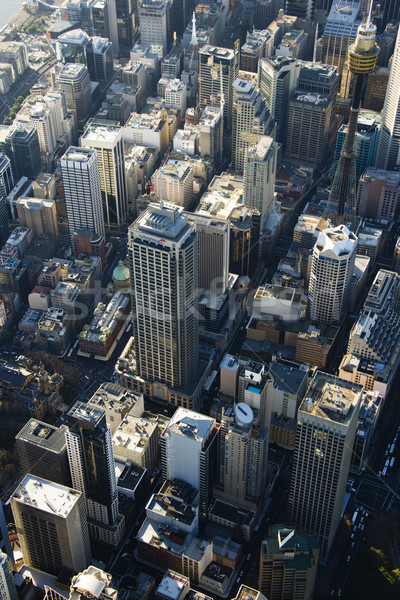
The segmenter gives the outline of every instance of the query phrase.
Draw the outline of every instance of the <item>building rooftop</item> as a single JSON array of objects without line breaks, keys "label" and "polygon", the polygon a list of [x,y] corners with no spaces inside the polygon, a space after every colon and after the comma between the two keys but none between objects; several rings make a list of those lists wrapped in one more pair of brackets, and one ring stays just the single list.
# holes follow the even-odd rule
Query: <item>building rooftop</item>
[{"label": "building rooftop", "polygon": [[77,401],[68,412],[66,416],[83,422],[86,424],[90,424],[95,427],[99,421],[103,419],[104,414],[104,410],[100,408],[93,404]]},{"label": "building rooftop", "polygon": [[75,44],[80,45],[89,43],[90,39],[87,33],[80,29],[75,29],[66,32],[62,34],[58,37],[58,41],[70,44]]},{"label": "building rooftop", "polygon": [[207,416],[182,407],[179,407],[175,412],[165,430],[165,434],[175,433],[186,437],[199,443],[204,444],[213,429],[215,424],[215,420]]},{"label": "building rooftop", "polygon": [[37,420],[38,419],[30,419],[26,425],[20,430],[16,436],[16,439],[21,439],[55,452],[61,451],[65,446],[65,435],[63,431],[57,427]]},{"label": "building rooftop", "polygon": [[121,134],[121,128],[119,125],[92,123],[87,128],[82,136],[82,141],[94,142],[114,142]]},{"label": "building rooftop", "polygon": [[81,492],[71,489],[59,484],[34,476],[27,474],[12,495],[12,499],[29,506],[32,506],[50,514],[66,518],[71,510],[78,501],[81,496]]},{"label": "building rooftop", "polygon": [[327,95],[316,92],[309,92],[297,91],[294,96],[294,101],[309,104],[317,106],[326,106],[329,102],[329,98]]},{"label": "building rooftop", "polygon": [[144,418],[127,413],[113,435],[113,446],[116,448],[114,453],[118,454],[118,446],[133,452],[141,454],[146,450],[149,439],[157,429],[157,424]]},{"label": "building rooftop", "polygon": [[306,413],[346,426],[348,425],[363,391],[363,386],[340,378],[335,376],[318,371],[314,377],[306,393],[305,398],[299,409],[299,413]]},{"label": "building rooftop", "polygon": [[232,60],[235,54],[234,50],[222,47],[218,47],[210,45],[206,45],[199,50],[199,54],[204,54],[216,57],[220,59]]},{"label": "building rooftop", "polygon": [[349,230],[345,225],[339,225],[337,227],[326,229],[319,233],[316,244],[317,247],[320,252],[330,252],[334,254],[338,257],[350,254],[353,252],[357,244],[357,238],[354,233]]},{"label": "building rooftop", "polygon": [[85,325],[79,335],[79,340],[90,342],[105,342],[107,338],[115,329],[120,321],[124,318],[130,306],[130,299],[120,291],[117,291],[106,306],[103,302],[99,302],[93,313],[93,317],[89,325]]},{"label": "building rooftop", "polygon": [[299,368],[287,366],[281,363],[275,362],[271,362],[269,368],[269,372],[272,376],[274,381],[274,388],[287,393],[298,395],[303,387],[305,382],[307,381],[307,371]]}]

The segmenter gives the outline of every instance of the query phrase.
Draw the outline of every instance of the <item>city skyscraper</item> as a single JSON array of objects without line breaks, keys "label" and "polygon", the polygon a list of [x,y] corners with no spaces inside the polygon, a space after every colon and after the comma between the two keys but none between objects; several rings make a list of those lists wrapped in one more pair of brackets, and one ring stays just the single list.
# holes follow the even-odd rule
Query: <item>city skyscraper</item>
[{"label": "city skyscraper", "polygon": [[91,88],[89,74],[87,67],[83,64],[71,63],[66,63],[56,76],[56,81],[57,87],[64,91],[68,109],[74,117],[76,130],[81,132],[85,124],[91,113],[93,107],[92,103]]},{"label": "city skyscraper", "polygon": [[193,411],[180,407],[176,411],[160,437],[161,448],[162,471],[164,479],[172,480],[177,479],[187,483],[200,492],[200,508],[205,514],[211,496],[212,484],[215,474],[217,437],[218,429],[215,419]]},{"label": "city skyscraper", "polygon": [[[224,122],[224,134],[232,131],[233,101],[233,83],[239,75],[239,66],[240,54],[238,48],[235,43],[235,49],[229,49],[207,45],[200,49],[198,56],[199,60],[199,103],[210,106],[219,107],[223,106]],[[221,70],[222,72],[222,87],[221,84]],[[220,97],[222,92],[223,98]]]},{"label": "city skyscraper", "polygon": [[344,498],[358,420],[358,416],[362,397],[363,387],[331,375],[318,371],[312,381],[298,412],[298,419],[289,498],[289,520],[296,528],[303,529],[308,533],[317,533],[319,538],[321,560],[326,561],[341,517]]},{"label": "city skyscraper", "polygon": [[261,58],[258,63],[258,86],[266,101],[266,105],[276,122],[277,127],[276,139],[282,143],[286,140],[287,123],[289,100],[297,84],[300,71],[300,66],[299,61],[290,56],[290,57]]},{"label": "city skyscraper", "polygon": [[77,401],[67,413],[64,427],[73,488],[80,491],[84,496],[86,503],[89,531],[93,538],[114,546],[119,544],[125,529],[125,521],[118,511],[118,495],[117,491],[111,428],[106,422],[105,412],[96,406]]},{"label": "city skyscraper", "polygon": [[101,195],[100,180],[97,152],[93,149],[70,146],[61,159],[61,170],[69,229],[71,241],[75,232],[82,229],[91,231],[105,237],[105,232],[102,197]]},{"label": "city skyscraper", "polygon": [[13,576],[11,573],[8,560],[8,556],[0,550],[0,596],[1,600],[17,600],[18,598]]},{"label": "city skyscraper", "polygon": [[7,196],[14,186],[14,182],[10,159],[7,156],[0,152],[0,244],[3,245],[8,237],[9,230],[8,223],[7,200],[6,201]]},{"label": "city skyscraper", "polygon": [[326,229],[320,233],[314,246],[311,261],[311,270],[309,284],[308,304],[307,308],[309,318],[315,323],[325,323],[339,326],[347,312],[351,279],[353,274],[357,243],[357,237],[344,224],[334,228]]},{"label": "city skyscraper", "polygon": [[392,62],[382,115],[381,131],[379,140],[375,166],[380,169],[393,170],[396,166],[400,164],[400,27],[397,35],[395,49],[392,58]]},{"label": "city skyscraper", "polygon": [[262,223],[270,211],[273,203],[275,188],[275,180],[277,161],[278,144],[270,137],[264,136],[259,139],[257,144],[246,149],[244,160],[243,191],[243,201],[244,205],[252,209],[257,209],[261,215],[261,221]]},{"label": "city skyscraper", "polygon": [[182,209],[172,204],[152,205],[130,226],[128,236],[128,250],[130,261],[132,299],[133,331],[138,375],[146,380],[162,382],[174,388],[184,386],[196,376],[198,364],[198,331],[196,309],[196,291],[198,287],[198,241],[195,225],[189,223]]},{"label": "city skyscraper", "polygon": [[234,94],[233,101],[233,120],[232,143],[232,160],[235,171],[243,172],[246,149],[250,146],[255,146],[262,135],[275,136],[275,123],[269,111],[266,107],[264,98],[253,82],[238,78],[233,83]]},{"label": "city skyscraper", "polygon": [[20,125],[18,126],[10,126],[7,133],[0,144],[0,150],[10,158],[11,163],[14,176],[18,179],[24,176],[32,180],[37,176],[41,168],[40,150],[38,134],[34,127],[27,127]]},{"label": "city skyscraper", "polygon": [[166,55],[173,40],[173,33],[172,12],[173,4],[172,0],[140,0],[139,5],[141,43],[148,46],[157,45],[161,46],[160,58]]},{"label": "city skyscraper", "polygon": [[41,478],[27,474],[17,488],[11,497],[11,505],[24,561],[27,566],[58,576],[63,568],[68,568],[78,572],[86,568],[91,561],[91,555],[83,494],[81,492]]},{"label": "city skyscraper", "polygon": [[120,229],[126,221],[128,210],[128,204],[124,154],[124,143],[121,127],[110,122],[93,121],[89,124],[81,138],[81,144],[83,148],[91,148],[96,150],[100,176],[100,183],[103,201],[105,224],[108,229],[112,228]]}]

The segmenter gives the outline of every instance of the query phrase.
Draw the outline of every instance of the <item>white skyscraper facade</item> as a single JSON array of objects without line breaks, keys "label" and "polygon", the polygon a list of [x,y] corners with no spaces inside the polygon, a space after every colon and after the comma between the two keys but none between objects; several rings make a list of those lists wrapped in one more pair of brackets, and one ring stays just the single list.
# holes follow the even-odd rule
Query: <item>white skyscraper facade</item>
[{"label": "white skyscraper facade", "polygon": [[161,436],[161,448],[163,477],[170,480],[178,479],[187,483],[200,492],[200,505],[204,511],[207,507],[211,488],[212,470],[216,463],[215,459],[210,460],[211,453],[214,449],[217,432],[216,422],[214,418],[181,407],[177,409]]},{"label": "white skyscraper facade", "polygon": [[350,285],[354,267],[357,244],[357,237],[344,224],[333,228],[326,229],[320,233],[314,247],[311,262],[311,269],[309,285],[308,316],[315,323],[325,323],[335,325],[339,325],[346,313],[347,309]]},{"label": "white skyscraper facade", "polygon": [[139,4],[140,23],[141,43],[147,46],[162,45],[162,57],[167,54],[169,45],[172,41],[172,28],[170,24],[172,4],[171,0],[142,0]]},{"label": "white skyscraper facade", "polygon": [[117,229],[122,227],[127,217],[128,209],[128,198],[125,169],[124,148],[124,141],[122,137],[122,128],[116,125],[109,123],[104,124],[100,122],[92,122],[85,131],[81,138],[81,143],[82,147],[96,149],[100,176],[100,183],[103,201],[103,207],[106,227]]},{"label": "white skyscraper facade", "polygon": [[69,230],[72,241],[73,233],[80,229],[92,231],[104,237],[105,229],[98,162],[96,150],[70,146],[61,159],[61,169]]},{"label": "white skyscraper facade", "polygon": [[274,197],[277,155],[278,146],[270,136],[264,136],[259,139],[257,144],[246,149],[244,160],[243,191],[243,201],[246,206],[252,209],[257,209],[261,215],[262,222],[271,210]]},{"label": "white skyscraper facade", "polygon": [[382,169],[393,170],[396,166],[400,164],[400,30],[398,31],[395,48],[392,58],[392,63],[382,116],[382,120],[379,143],[376,158],[376,167]]},{"label": "white skyscraper facade", "polygon": [[152,205],[129,227],[128,243],[131,271],[133,329],[138,375],[148,381],[161,382],[173,388],[185,385],[196,377],[198,364],[198,330],[196,310],[197,300],[195,292],[198,286],[198,243],[195,225],[189,223],[182,209],[171,203],[162,206]]}]

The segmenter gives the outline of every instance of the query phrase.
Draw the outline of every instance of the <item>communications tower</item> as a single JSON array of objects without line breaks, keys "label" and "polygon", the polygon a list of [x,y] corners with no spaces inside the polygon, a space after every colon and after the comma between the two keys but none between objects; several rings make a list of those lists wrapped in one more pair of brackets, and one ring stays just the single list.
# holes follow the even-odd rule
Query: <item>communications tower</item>
[{"label": "communications tower", "polygon": [[361,23],[358,29],[355,43],[349,47],[348,54],[349,69],[355,76],[355,84],[347,133],[344,142],[326,209],[323,218],[327,226],[337,226],[343,224],[349,225],[353,232],[356,228],[357,219],[355,213],[356,185],[356,167],[355,136],[357,128],[358,114],[360,109],[361,95],[364,77],[374,70],[380,50],[376,43],[376,27],[371,21],[371,14],[372,2],[371,0],[369,13],[366,21]]}]

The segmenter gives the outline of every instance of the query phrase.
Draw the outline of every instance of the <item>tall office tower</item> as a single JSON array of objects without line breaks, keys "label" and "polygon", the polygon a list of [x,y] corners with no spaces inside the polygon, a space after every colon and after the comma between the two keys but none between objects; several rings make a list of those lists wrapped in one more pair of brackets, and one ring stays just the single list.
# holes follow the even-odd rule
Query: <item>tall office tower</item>
[{"label": "tall office tower", "polygon": [[375,166],[380,169],[393,170],[396,166],[400,164],[400,75],[400,27],[396,39],[395,51],[392,58],[392,62],[382,115],[381,130],[377,153]]},{"label": "tall office tower", "polygon": [[189,223],[194,223],[197,233],[198,238],[199,272],[198,285],[200,289],[220,294],[226,290],[228,284],[229,274],[229,251],[230,225],[229,221],[195,213],[186,213]]},{"label": "tall office tower", "polygon": [[190,225],[183,209],[171,204],[166,205],[151,205],[129,228],[128,239],[131,273],[132,304],[134,340],[138,375],[148,381],[162,382],[173,388],[183,387],[196,377],[198,366],[198,328],[196,310],[198,282],[198,239],[194,225]]},{"label": "tall office tower", "polygon": [[81,492],[85,498],[89,530],[92,538],[114,546],[119,544],[125,529],[124,518],[119,513],[118,495],[116,481],[111,428],[106,422],[105,411],[93,405],[77,401],[68,412],[66,416],[65,433],[73,488]]},{"label": "tall office tower", "polygon": [[58,226],[56,208],[56,204],[54,200],[50,200],[35,198],[22,197],[17,200],[15,204],[17,211],[19,224],[24,227],[28,227],[33,230],[34,235],[40,236],[45,234],[55,239],[58,234]]},{"label": "tall office tower", "polygon": [[285,13],[288,15],[292,15],[304,19],[313,20],[314,16],[315,0],[285,0]]},{"label": "tall office tower", "polygon": [[262,95],[253,82],[238,78],[233,83],[234,96],[233,99],[233,120],[232,143],[232,160],[235,171],[243,172],[245,155],[246,149],[257,144],[258,140],[265,135],[275,137],[275,123],[269,111],[265,105],[265,101]]},{"label": "tall office tower", "polygon": [[284,598],[296,598],[296,600],[309,600],[313,598],[319,555],[318,539],[316,535],[308,535],[304,532],[282,525],[273,525],[270,529],[268,536],[261,543],[259,578],[258,589],[270,600],[280,600]]},{"label": "tall office tower", "polygon": [[135,0],[115,0],[116,12],[117,34],[120,54],[124,56],[129,56],[129,53],[134,44],[139,32],[139,3]]},{"label": "tall office tower", "polygon": [[258,64],[258,86],[266,101],[266,105],[276,122],[277,126],[276,138],[279,142],[283,143],[286,139],[289,99],[297,85],[300,72],[300,62],[291,57],[277,57],[275,58],[261,58]]},{"label": "tall office tower", "polygon": [[393,222],[398,214],[400,203],[400,173],[391,171],[379,170],[372,167],[368,167],[363,174],[358,183],[356,212],[358,216],[374,219],[384,219]]},{"label": "tall office tower", "polygon": [[30,567],[58,576],[63,568],[68,568],[74,571],[80,571],[86,568],[91,561],[91,555],[87,522],[86,518],[84,498],[81,492],[27,473],[11,497],[11,506],[25,564]]},{"label": "tall office tower", "polygon": [[74,118],[68,114],[65,96],[65,91],[52,89],[43,94],[32,94],[25,100],[20,110],[15,117],[14,125],[26,127],[27,126],[34,127],[37,131],[40,149],[41,161],[42,165],[47,167],[52,170],[54,165],[56,149],[59,148],[60,143],[71,144],[70,140],[75,138]]},{"label": "tall office tower", "polygon": [[257,209],[261,215],[261,224],[270,212],[274,198],[278,145],[271,137],[264,136],[259,139],[257,144],[246,149],[244,161],[243,190],[243,201],[244,205],[252,209]]},{"label": "tall office tower", "polygon": [[363,389],[361,385],[352,383],[329,374],[318,371],[314,377],[299,410],[289,498],[289,519],[294,526],[307,532],[318,534],[321,560],[326,561],[341,517],[352,453]]},{"label": "tall office tower", "polygon": [[100,183],[103,201],[103,207],[106,227],[119,229],[124,226],[128,213],[128,198],[125,172],[124,143],[121,127],[110,122],[103,123],[94,121],[89,124],[81,138],[81,147],[96,149],[100,176]]},{"label": "tall office tower", "polygon": [[[224,125],[224,134],[232,131],[233,105],[233,82],[239,77],[239,66],[240,54],[236,43],[234,50],[207,45],[200,50],[198,55],[199,59],[199,104],[202,104],[219,108],[223,105]],[[221,66],[222,64],[222,87],[221,84]]]},{"label": "tall office tower", "polygon": [[223,120],[220,108],[206,106],[202,112],[199,123],[199,152],[202,157],[209,156],[214,162],[217,167],[222,163],[223,157]]},{"label": "tall office tower", "polygon": [[64,64],[77,63],[84,65],[87,65],[87,50],[91,43],[90,37],[86,32],[81,29],[75,29],[62,34],[57,38],[56,45],[56,52],[58,61]]},{"label": "tall office tower", "polygon": [[172,4],[172,0],[140,0],[139,6],[141,43],[147,46],[160,46],[161,51],[159,54],[159,59],[166,55],[172,43],[173,39]]},{"label": "tall office tower", "polygon": [[66,101],[68,109],[74,117],[76,130],[82,130],[93,109],[89,73],[87,67],[81,64],[67,63],[57,75],[56,80],[57,86],[65,92]]},{"label": "tall office tower", "polygon": [[339,326],[348,310],[349,293],[351,280],[353,273],[357,244],[357,237],[345,225],[340,225],[334,228],[326,229],[320,233],[314,246],[311,262],[311,269],[309,285],[309,294],[307,310],[309,318],[315,323],[325,323]]},{"label": "tall office tower", "polygon": [[263,499],[266,489],[268,446],[268,427],[255,425],[253,409],[245,402],[240,402],[234,406],[233,414],[229,417],[223,415],[221,421],[219,459],[219,484],[214,489],[214,495],[221,497],[228,501],[254,510]]},{"label": "tall office tower", "polygon": [[73,234],[78,230],[86,229],[105,237],[105,230],[103,208],[97,152],[93,149],[70,146],[61,159],[61,172],[63,184],[69,231],[72,243]]},{"label": "tall office tower", "polygon": [[395,22],[400,20],[400,5],[397,0],[384,0],[383,5],[383,10],[382,31],[386,26],[389,22]]},{"label": "tall office tower", "polygon": [[41,168],[40,151],[38,133],[34,127],[27,127],[20,125],[16,127],[12,125],[9,129],[9,133],[3,146],[3,143],[0,148],[10,159],[14,176],[18,179],[24,176],[32,180],[37,176]]},{"label": "tall office tower", "polygon": [[168,159],[164,165],[160,166],[159,170],[156,171],[152,177],[152,182],[156,196],[186,209],[190,209],[193,201],[193,169],[187,161],[183,160]]},{"label": "tall office tower", "polygon": [[360,17],[360,4],[359,0],[354,1],[350,0],[336,0],[332,4],[324,32],[317,45],[317,57],[323,64],[334,65],[338,67],[338,71],[341,75],[347,57],[349,45],[353,43],[356,38],[358,28],[361,22]]},{"label": "tall office tower", "polygon": [[0,596],[1,600],[17,600],[18,598],[13,576],[10,570],[8,556],[0,550]]},{"label": "tall office tower", "polygon": [[207,510],[211,494],[213,481],[215,477],[218,426],[214,418],[180,407],[176,411],[160,437],[162,469],[163,478],[169,480],[178,479],[187,483],[200,492],[200,508],[204,514]]},{"label": "tall office tower", "polygon": [[88,48],[87,55],[87,66],[91,80],[99,82],[103,89],[111,79],[114,72],[113,59],[113,50],[112,43],[107,39],[96,36],[91,39],[91,44]]},{"label": "tall office tower", "polygon": [[324,217],[326,221],[339,225],[349,221],[353,230],[357,228],[357,220],[355,216],[356,192],[356,157],[354,149],[354,145],[364,77],[374,70],[380,50],[376,43],[376,27],[370,20],[370,16],[359,26],[355,43],[349,47],[348,56],[349,71],[355,75],[355,85],[351,108],[348,130],[333,181]]},{"label": "tall office tower", "polygon": [[8,225],[7,196],[14,186],[14,182],[10,159],[5,155],[0,152],[0,245],[2,246],[8,238],[9,229]]},{"label": "tall office tower", "polygon": [[30,419],[27,424],[23,427],[15,437],[17,450],[22,473],[25,474],[29,473],[34,476],[46,478],[53,482],[68,486],[71,484],[71,480],[64,432],[59,428],[34,419]]},{"label": "tall office tower", "polygon": [[[380,124],[373,114],[363,114],[363,111],[360,111],[357,124],[357,129],[355,137],[356,171],[356,181],[358,182],[360,178],[363,174],[366,168],[375,164],[377,150],[380,132]],[[333,174],[335,174],[347,133],[348,133],[348,124],[341,126],[337,134],[335,151],[334,156],[334,161],[332,169]]]}]

